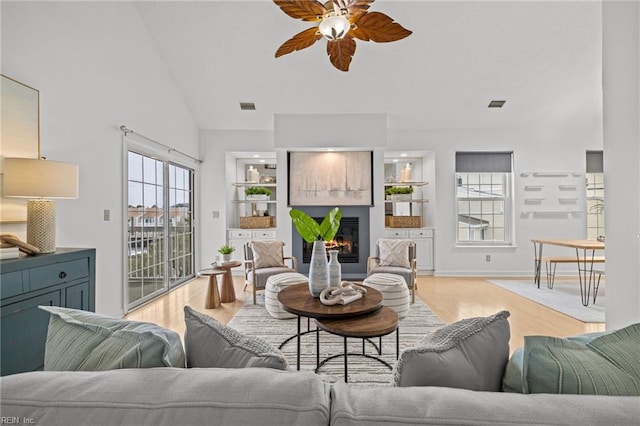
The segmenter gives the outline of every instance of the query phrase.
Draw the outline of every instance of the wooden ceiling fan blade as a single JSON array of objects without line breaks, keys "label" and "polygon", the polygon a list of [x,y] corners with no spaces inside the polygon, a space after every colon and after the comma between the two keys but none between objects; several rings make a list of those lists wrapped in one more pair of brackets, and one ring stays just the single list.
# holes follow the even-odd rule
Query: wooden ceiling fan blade
[{"label": "wooden ceiling fan blade", "polygon": [[313,22],[322,20],[323,15],[328,12],[324,5],[318,1],[314,0],[272,0],[284,13],[293,18]]},{"label": "wooden ceiling fan blade", "polygon": [[312,27],[295,35],[290,39],[283,43],[276,51],[275,56],[277,58],[286,54],[292,53],[292,52],[304,49],[312,45],[322,37],[322,36],[318,31],[317,27]]},{"label": "wooden ceiling fan blade", "polygon": [[352,17],[361,15],[369,9],[371,3],[372,3],[376,0],[343,0],[346,5],[346,9],[347,9]]},{"label": "wooden ceiling fan blade", "polygon": [[356,45],[355,40],[348,35],[342,39],[328,42],[327,45],[327,51],[331,63],[339,70],[344,71],[348,71],[352,58],[355,53]]},{"label": "wooden ceiling fan blade", "polygon": [[383,13],[377,12],[368,12],[361,15],[355,23],[354,27],[350,30],[349,34],[354,37],[364,41],[372,41],[381,43],[386,42],[393,42],[407,37],[412,34],[412,31],[408,30],[388,16]]}]

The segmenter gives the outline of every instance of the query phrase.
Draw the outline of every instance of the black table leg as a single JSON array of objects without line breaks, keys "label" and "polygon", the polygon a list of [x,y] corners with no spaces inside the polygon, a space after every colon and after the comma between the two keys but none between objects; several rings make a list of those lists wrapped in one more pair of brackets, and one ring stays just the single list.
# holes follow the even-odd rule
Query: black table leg
[{"label": "black table leg", "polygon": [[298,314],[297,319],[297,368],[298,372],[300,369],[300,359],[301,345],[300,341],[301,337],[300,338],[301,332],[301,318]]},{"label": "black table leg", "polygon": [[347,343],[347,338],[345,337],[343,338],[344,346],[344,369],[345,379],[345,383],[348,383],[348,363],[347,358],[348,360]]}]

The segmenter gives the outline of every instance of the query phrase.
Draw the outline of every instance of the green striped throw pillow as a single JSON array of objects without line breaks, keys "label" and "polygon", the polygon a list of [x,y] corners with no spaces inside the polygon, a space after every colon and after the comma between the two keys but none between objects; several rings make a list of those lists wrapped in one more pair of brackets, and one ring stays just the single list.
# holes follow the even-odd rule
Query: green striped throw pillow
[{"label": "green striped throw pillow", "polygon": [[49,306],[38,306],[51,314],[45,348],[44,370],[53,371],[94,371],[126,368],[177,367],[185,367],[185,356],[180,337],[177,333],[150,323],[130,321],[103,316],[92,312]]},{"label": "green striped throw pillow", "polygon": [[525,393],[555,393],[640,396],[640,324],[636,324],[596,338],[589,342],[583,343],[560,338],[541,336],[526,336],[524,348],[524,367]]}]

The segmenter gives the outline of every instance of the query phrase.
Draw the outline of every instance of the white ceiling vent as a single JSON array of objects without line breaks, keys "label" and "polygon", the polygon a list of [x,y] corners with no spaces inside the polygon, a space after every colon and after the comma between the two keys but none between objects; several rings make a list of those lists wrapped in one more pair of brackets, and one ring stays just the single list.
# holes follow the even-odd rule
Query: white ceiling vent
[{"label": "white ceiling vent", "polygon": [[505,100],[493,100],[489,102],[488,108],[502,108],[503,106],[506,102]]},{"label": "white ceiling vent", "polygon": [[255,103],[251,102],[240,102],[240,109],[244,111],[255,111],[256,109]]}]

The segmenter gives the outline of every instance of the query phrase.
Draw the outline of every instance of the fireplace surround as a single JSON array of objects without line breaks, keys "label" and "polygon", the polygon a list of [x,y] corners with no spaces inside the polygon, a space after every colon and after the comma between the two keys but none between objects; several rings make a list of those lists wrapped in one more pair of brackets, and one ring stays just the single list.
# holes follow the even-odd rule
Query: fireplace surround
[{"label": "fireplace surround", "polygon": [[[370,240],[369,235],[369,207],[341,206],[340,208],[342,213],[341,228],[336,235],[333,242],[327,243],[327,249],[338,249],[339,253],[338,257],[342,267],[342,276],[346,279],[363,279],[366,275],[366,264],[369,253]],[[292,234],[292,253],[298,260],[298,271],[308,275],[312,244],[307,243],[299,236],[294,226]],[[331,207],[292,207],[303,211],[320,222]]]}]

